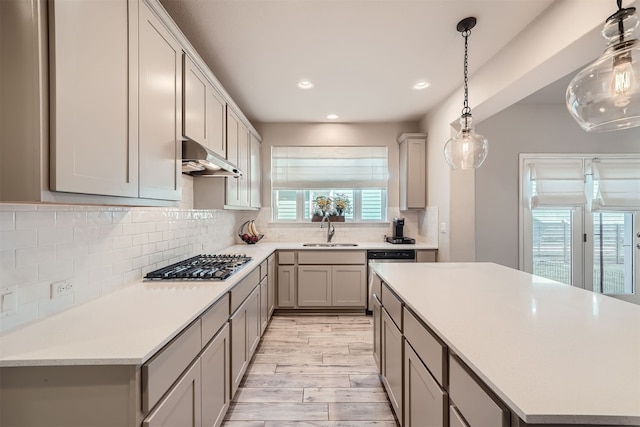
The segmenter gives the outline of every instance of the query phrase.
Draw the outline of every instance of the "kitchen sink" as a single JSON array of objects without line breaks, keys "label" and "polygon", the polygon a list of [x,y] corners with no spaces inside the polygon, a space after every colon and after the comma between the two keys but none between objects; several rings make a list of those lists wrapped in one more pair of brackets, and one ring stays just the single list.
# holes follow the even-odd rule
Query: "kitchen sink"
[{"label": "kitchen sink", "polygon": [[358,246],[358,244],[354,243],[304,243],[303,246],[308,247],[353,247]]}]

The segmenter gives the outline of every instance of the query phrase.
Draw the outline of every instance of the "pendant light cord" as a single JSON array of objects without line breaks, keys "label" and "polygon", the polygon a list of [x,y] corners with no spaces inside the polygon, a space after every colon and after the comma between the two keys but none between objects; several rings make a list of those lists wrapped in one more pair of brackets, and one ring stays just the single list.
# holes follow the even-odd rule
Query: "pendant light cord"
[{"label": "pendant light cord", "polygon": [[619,17],[618,26],[620,42],[624,42],[624,28],[623,19],[624,17],[622,13],[621,14],[622,8],[622,0],[617,0],[618,11]]},{"label": "pendant light cord", "polygon": [[468,38],[471,32],[468,28],[461,33],[464,38],[465,43],[464,44],[464,100],[462,112],[462,115],[465,119],[465,128],[468,128],[467,117],[471,115],[471,108],[469,107],[468,96]]}]

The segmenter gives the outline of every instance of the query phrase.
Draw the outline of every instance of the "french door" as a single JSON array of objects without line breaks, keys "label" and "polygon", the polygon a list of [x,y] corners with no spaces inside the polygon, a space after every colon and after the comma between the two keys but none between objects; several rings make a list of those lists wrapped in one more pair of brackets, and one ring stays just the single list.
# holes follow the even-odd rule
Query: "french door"
[{"label": "french door", "polygon": [[589,212],[580,207],[555,207],[527,209],[523,219],[523,270],[547,278],[635,303],[640,305],[640,289],[638,289],[638,279],[640,275],[640,212],[623,212],[609,211]]}]

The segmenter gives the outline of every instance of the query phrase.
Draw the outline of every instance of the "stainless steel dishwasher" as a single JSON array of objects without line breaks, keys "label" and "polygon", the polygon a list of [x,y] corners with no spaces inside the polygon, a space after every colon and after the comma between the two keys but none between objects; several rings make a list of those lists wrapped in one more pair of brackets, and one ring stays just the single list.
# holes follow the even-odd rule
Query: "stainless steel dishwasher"
[{"label": "stainless steel dishwasher", "polygon": [[383,263],[388,262],[416,262],[416,251],[413,249],[383,249],[379,250],[367,250],[368,271],[367,294],[368,295],[367,302],[367,313],[371,313],[372,307],[371,283],[373,271],[370,266],[370,262],[379,262]]}]

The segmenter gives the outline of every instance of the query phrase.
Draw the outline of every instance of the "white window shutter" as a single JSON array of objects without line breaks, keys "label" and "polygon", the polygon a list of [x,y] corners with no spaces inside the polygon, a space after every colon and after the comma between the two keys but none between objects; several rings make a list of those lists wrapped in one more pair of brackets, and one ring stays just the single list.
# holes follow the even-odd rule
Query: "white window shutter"
[{"label": "white window shutter", "polygon": [[632,211],[640,210],[640,158],[634,159],[635,158],[608,159],[595,159],[588,164],[588,171],[590,172],[589,187],[591,195],[591,211],[603,210]]},{"label": "white window shutter", "polygon": [[272,151],[272,187],[277,190],[286,189],[367,188],[386,188],[388,179],[388,158],[387,147],[361,146],[348,147],[286,146],[273,146]]},{"label": "white window shutter", "polygon": [[583,168],[583,161],[579,159],[541,159],[529,161],[529,192],[528,196],[530,208],[560,206],[585,206],[587,199],[585,193],[585,180]]}]

